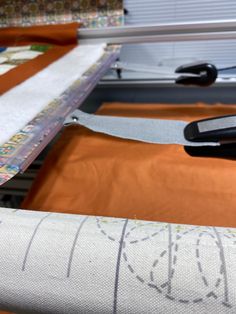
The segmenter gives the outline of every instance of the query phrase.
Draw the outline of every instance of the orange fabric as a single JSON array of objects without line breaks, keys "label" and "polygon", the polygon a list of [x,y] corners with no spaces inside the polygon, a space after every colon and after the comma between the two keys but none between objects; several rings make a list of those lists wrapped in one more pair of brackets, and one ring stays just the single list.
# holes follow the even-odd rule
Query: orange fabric
[{"label": "orange fabric", "polygon": [[48,44],[59,45],[77,45],[77,33],[79,24],[75,22],[75,23],[64,24],[50,25],[32,26],[28,27],[18,27],[0,28],[0,46],[17,46],[28,45],[34,43]]},{"label": "orange fabric", "polygon": [[0,29],[0,47],[5,46],[19,46],[31,44],[51,44],[55,46],[43,54],[34,59],[22,64],[0,76],[0,95],[29,78],[41,70],[67,53],[77,45],[77,32],[79,24],[77,23],[69,23],[71,24],[41,26],[23,27],[16,27]]},{"label": "orange fabric", "polygon": [[[210,158],[193,158],[187,155],[181,146],[173,145],[156,145],[120,139],[93,132],[81,127],[74,126],[65,129],[60,138],[50,152],[31,190],[22,207],[30,209],[83,214],[123,217],[179,223],[223,226],[236,227],[236,161]],[[212,106],[203,104],[193,105],[144,105],[122,104],[106,104],[99,110],[99,114],[135,117],[146,117],[172,119],[181,119],[189,121],[219,115],[236,114],[236,106],[216,105]]]}]

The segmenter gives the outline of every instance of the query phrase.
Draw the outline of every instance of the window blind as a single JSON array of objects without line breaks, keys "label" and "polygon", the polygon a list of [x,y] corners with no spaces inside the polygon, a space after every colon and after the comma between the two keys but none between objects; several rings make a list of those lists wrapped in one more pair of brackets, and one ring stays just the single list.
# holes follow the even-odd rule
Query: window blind
[{"label": "window blind", "polygon": [[[170,43],[158,43],[146,44],[124,45],[121,54],[121,61],[136,64],[151,66],[169,66],[173,69],[180,65],[193,61],[202,60],[211,62],[215,64],[219,67],[230,66],[236,64],[236,40],[218,40],[216,41],[182,42]],[[235,19],[236,13],[236,1],[234,0],[168,0],[124,0],[124,6],[128,11],[125,20],[126,25],[155,24],[163,23],[182,22],[213,21],[214,20]]]}]

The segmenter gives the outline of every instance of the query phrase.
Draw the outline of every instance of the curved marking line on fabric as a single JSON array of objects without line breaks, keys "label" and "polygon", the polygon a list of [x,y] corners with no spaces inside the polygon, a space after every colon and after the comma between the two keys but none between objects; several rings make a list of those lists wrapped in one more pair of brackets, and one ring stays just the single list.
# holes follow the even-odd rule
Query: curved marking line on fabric
[{"label": "curved marking line on fabric", "polygon": [[[148,239],[151,240],[151,238],[156,236],[160,234],[161,232],[165,231],[166,227],[168,227],[168,224],[165,224],[165,226],[151,234],[151,236],[143,238],[140,240],[136,240],[128,242],[130,244],[132,244],[148,240]],[[155,224],[156,227],[156,223],[148,223],[141,225],[132,227],[128,233],[126,233],[125,237],[126,241],[128,238],[134,230],[140,227],[151,225]],[[126,253],[124,251],[123,256],[123,257],[125,261],[130,272],[134,274],[135,272],[133,268],[129,263],[128,265],[128,258]],[[138,275],[136,275],[136,280],[137,278],[140,282],[144,283],[146,282],[143,278]],[[163,253],[163,254],[162,258],[167,252],[166,249]],[[125,243],[127,242],[123,242],[123,249],[125,249]],[[162,223],[157,226],[163,226],[163,224]],[[173,243],[170,245],[173,246]]]},{"label": "curved marking line on fabric", "polygon": [[[158,225],[158,227],[163,226],[163,223],[157,224],[158,223],[149,222],[151,223],[141,224],[137,226],[132,227],[130,230],[125,236],[126,240],[130,235],[131,233],[132,232],[138,228],[144,227],[152,225],[156,226]],[[159,231],[157,231],[153,233],[149,236],[147,236],[139,240],[133,240],[128,243],[130,244],[136,244],[140,242],[143,242],[149,240],[154,237],[160,233],[160,229]],[[165,228],[164,226],[161,230],[165,230],[165,229],[168,225],[169,224],[165,224]]]},{"label": "curved marking line on fabric", "polygon": [[213,239],[215,239],[215,236],[208,231],[204,230],[206,231],[202,231],[199,236],[199,237],[203,237],[205,233],[206,234],[208,235]]},{"label": "curved marking line on fabric", "polygon": [[[181,303],[186,303],[192,302],[189,300],[177,299],[167,294],[166,297],[167,298],[174,301],[175,300]],[[135,244],[141,241],[145,241],[149,239],[153,236],[156,236],[161,230],[157,233],[152,234],[149,238],[147,237],[140,240],[136,240],[128,242],[131,244]],[[197,229],[199,229],[199,227],[195,227],[191,229],[186,231],[180,236],[176,238],[177,242],[179,240],[185,235]],[[200,233],[200,238],[205,234],[209,235],[210,237],[215,239],[214,235],[213,235],[208,231],[204,231]],[[97,220],[98,226],[100,230],[103,234],[107,236],[108,240],[110,237],[107,234],[102,228],[99,222],[99,220]],[[132,231],[141,226],[137,226],[132,228],[131,228],[130,232],[125,235],[125,239],[129,237],[131,232]],[[148,283],[148,287],[158,289],[162,294],[162,292],[157,286],[152,284],[153,283]],[[173,277],[174,273],[174,269],[168,270],[168,272],[170,276],[170,281]],[[200,298],[192,300],[193,303],[203,302],[203,298]],[[131,272],[131,273],[135,274],[134,270],[130,264],[128,264],[128,268]],[[123,257],[126,263],[128,262],[127,254],[123,252]],[[223,305],[227,307],[232,307],[231,305],[226,302],[222,302]],[[137,279],[141,278],[140,282],[145,283],[145,280],[137,275],[136,276]],[[211,292],[206,295],[208,298],[212,296],[213,296],[214,292]],[[175,252],[177,253],[179,246],[176,242],[175,248]],[[205,277],[203,275],[203,282],[205,282],[205,285],[208,286],[208,284]],[[177,261],[177,259],[176,255],[173,255],[175,263],[172,264],[176,265]],[[172,241],[168,247],[168,248],[172,250],[173,243]],[[152,279],[151,281],[153,281],[153,273],[152,270],[150,274]],[[220,284],[219,280],[217,280],[216,288]],[[169,288],[169,279],[165,286],[168,286],[168,290]],[[200,242],[201,241],[197,240],[197,246],[199,246]],[[124,249],[125,247],[125,243],[124,241],[122,245]],[[155,266],[157,265],[158,261],[158,259],[155,264]],[[217,242],[217,246],[219,247],[220,246]],[[141,225],[144,226],[149,224],[144,224],[146,225]],[[113,237],[112,239],[110,239],[114,241]],[[153,223],[148,223],[151,224]]]},{"label": "curved marking line on fabric", "polygon": [[[203,270],[204,269],[202,263],[200,259],[201,258],[199,249],[203,236],[210,236],[214,241],[219,250],[220,250],[220,248],[217,241],[216,242],[216,237],[208,231],[202,231],[199,235],[196,244],[196,248],[195,252],[196,256],[198,269],[201,276],[201,278],[205,287],[208,287],[209,285],[209,284]],[[221,279],[219,276],[216,280],[215,285],[214,283],[215,288],[218,288],[220,284],[221,280]],[[222,264],[219,271],[220,276],[222,276]]]},{"label": "curved marking line on fabric", "polygon": [[25,271],[27,261],[29,253],[35,237],[38,231],[40,226],[45,219],[49,217],[52,213],[48,213],[47,215],[40,219],[39,223],[36,226],[30,240],[26,250],[25,255],[22,266],[22,271]]},{"label": "curved marking line on fabric", "polygon": [[231,239],[233,238],[229,235],[225,234],[223,234],[223,236],[229,239]]},{"label": "curved marking line on fabric", "polygon": [[218,278],[217,282],[216,282],[215,286],[217,289],[220,285],[222,280],[220,279],[222,278]]},{"label": "curved marking line on fabric", "polygon": [[221,303],[226,306],[231,307],[231,306],[229,303],[229,295],[228,278],[227,273],[226,262],[225,258],[224,249],[220,235],[216,227],[213,227],[214,233],[215,231],[216,238],[217,238],[220,250],[220,257],[222,264],[223,273],[224,283],[224,298],[225,300]]},{"label": "curved marking line on fabric", "polygon": [[[128,258],[126,253],[124,251],[123,256],[123,257],[125,261],[127,264],[127,266],[130,271],[130,272],[134,274],[135,272],[133,268],[129,263],[128,265]],[[158,235],[164,231],[165,231],[166,227],[168,227],[168,224],[166,224],[166,226],[157,231],[150,236],[149,237],[150,241],[152,236],[153,237],[154,237]],[[141,226],[137,226],[130,229],[130,232],[127,233],[125,237],[126,239],[130,236],[131,232],[135,230],[137,228]],[[141,242],[141,240],[134,240],[136,241],[131,241],[127,243],[132,244],[139,242]],[[160,257],[163,257],[167,252],[167,250],[164,250],[160,255]],[[138,279],[137,277],[141,278],[141,282],[144,283],[145,283],[145,280],[141,277],[138,275],[136,275],[137,280]],[[155,267],[158,262],[158,260],[155,260],[153,267]],[[173,243],[171,243],[171,246],[173,246]],[[154,274],[151,271],[152,275]],[[125,248],[124,245],[123,248]],[[161,223],[160,225],[162,225]],[[125,242],[124,243],[125,245]]]},{"label": "curved marking line on fabric", "polygon": [[228,228],[227,231],[229,235],[233,238],[236,238],[236,236],[235,231],[232,231],[232,230]]},{"label": "curved marking line on fabric", "polygon": [[98,217],[96,217],[96,220],[97,226],[101,233],[105,236],[110,240],[116,242],[114,241],[118,241],[116,239],[107,234],[107,233],[102,227],[100,223],[100,221]]},{"label": "curved marking line on fabric", "polygon": [[90,217],[86,216],[82,221],[79,226],[76,233],[71,249],[71,250],[68,263],[67,272],[67,278],[69,278],[71,273],[71,268],[73,260],[75,249],[78,239],[80,233],[85,223],[88,219]]},{"label": "curved marking line on fabric", "polygon": [[[196,298],[192,300],[190,300],[174,297],[172,295],[168,294],[164,295],[164,291],[160,289],[157,285],[153,283],[154,281],[154,273],[152,270],[150,273],[151,282],[147,282],[134,271],[133,267],[129,264],[128,263],[128,258],[126,253],[124,251],[123,256],[123,257],[125,261],[130,272],[135,275],[136,279],[138,279],[141,283],[145,284],[149,287],[155,289],[158,293],[162,294],[168,299],[172,301],[176,301],[180,303],[188,304],[193,303],[200,303],[204,301],[204,299],[202,298]],[[193,232],[198,229],[201,228],[197,226],[188,230],[181,235],[179,235],[179,231],[177,231],[176,238],[176,242],[180,240],[189,233]],[[210,291],[210,292],[206,294],[205,298],[212,298],[216,299],[219,297],[213,292],[215,291]],[[171,242],[169,246],[170,248],[174,247],[175,254],[177,253],[179,248],[178,244],[174,242]],[[211,235],[209,231],[205,231],[200,233],[200,238],[205,234],[215,239],[215,237]],[[172,268],[170,275],[172,279],[173,278],[175,270],[176,269]],[[152,267],[156,267],[159,261],[160,260],[156,259],[153,264]],[[162,289],[166,287],[168,287],[168,281],[161,285]],[[231,305],[224,302],[222,302],[223,305],[230,308],[232,307]],[[175,265],[176,267],[177,260],[177,256],[175,255],[173,257],[173,262],[175,259]],[[165,249],[160,255],[160,257],[162,257],[166,255],[162,253],[164,252],[168,253]],[[197,240],[197,247],[198,245],[199,247],[200,243],[199,237]],[[220,283],[220,281],[217,281],[218,286]],[[207,287],[208,285],[207,280],[206,282]],[[160,229],[159,233],[162,231]]]},{"label": "curved marking line on fabric", "polygon": [[[149,222],[150,223],[140,224],[135,226],[130,229],[125,235],[125,239],[126,239],[130,236],[131,232],[138,228],[144,227],[152,225],[157,226],[163,226],[163,223]],[[104,220],[102,220],[98,217],[96,217],[96,222],[99,229],[102,234],[112,241],[118,241],[118,240],[108,234],[102,227],[100,222],[104,223]],[[158,232],[155,232],[149,236],[141,239],[142,240],[135,240],[128,242],[131,244],[137,244],[137,243],[146,241],[159,234],[159,230]],[[164,230],[168,225],[169,224],[165,224],[165,227],[161,228]],[[125,242],[123,242],[123,249],[125,245]],[[118,222],[116,222],[116,221],[112,221],[113,224]],[[121,221],[126,221],[122,219]]]},{"label": "curved marking line on fabric", "polygon": [[122,251],[125,234],[127,226],[129,220],[127,218],[126,220],[123,227],[120,240],[119,243],[119,247],[117,259],[116,269],[115,278],[114,293],[113,310],[113,314],[116,314],[117,312],[118,293],[119,283],[120,267]]},{"label": "curved marking line on fabric", "polygon": [[169,224],[168,227],[169,240],[168,251],[168,285],[167,294],[169,295],[171,294],[172,284],[171,286],[172,282],[172,275],[171,277],[172,269],[172,231],[171,224]]},{"label": "curved marking line on fabric", "polygon": [[156,289],[157,292],[161,294],[163,292],[159,289],[161,288],[159,288],[154,284],[148,283],[148,285],[151,289],[152,288]]},{"label": "curved marking line on fabric", "polygon": [[[183,237],[192,232],[200,228],[197,226],[188,230],[181,234],[179,234],[180,232],[180,228],[177,228],[176,231],[176,241],[171,243],[171,248],[174,244],[173,261],[171,274],[172,278],[171,276],[172,280],[174,275],[177,262],[177,255],[179,248],[179,244],[176,242],[179,242],[182,238]],[[153,283],[154,281],[154,272],[152,269],[150,272],[150,279]],[[162,258],[166,255],[167,251],[165,250],[160,253],[159,258]],[[159,262],[159,259],[156,259],[153,264],[151,268],[155,268]],[[162,231],[161,229],[160,231]],[[166,284],[165,285],[166,287]]]}]

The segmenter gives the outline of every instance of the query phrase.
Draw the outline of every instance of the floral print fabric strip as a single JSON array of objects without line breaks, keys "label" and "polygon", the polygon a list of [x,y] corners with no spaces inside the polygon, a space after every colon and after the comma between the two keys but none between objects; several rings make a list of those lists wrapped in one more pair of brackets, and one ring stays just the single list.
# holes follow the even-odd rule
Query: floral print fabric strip
[{"label": "floral print fabric strip", "polygon": [[76,21],[82,23],[84,27],[99,27],[118,26],[123,23],[123,0],[60,0],[44,1],[34,0],[30,1],[22,0],[18,1],[10,0],[2,0],[0,8],[0,27],[15,26],[24,26],[42,24],[62,23]]}]

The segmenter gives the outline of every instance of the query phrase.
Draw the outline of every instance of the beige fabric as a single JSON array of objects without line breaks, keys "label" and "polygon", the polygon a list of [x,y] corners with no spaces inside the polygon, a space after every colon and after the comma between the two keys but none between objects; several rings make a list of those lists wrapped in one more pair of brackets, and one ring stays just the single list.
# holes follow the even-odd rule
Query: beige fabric
[{"label": "beige fabric", "polygon": [[235,261],[236,247],[236,229],[192,226],[109,218],[17,210],[1,208],[0,213],[0,278],[0,307],[19,313],[122,313],[126,314],[133,313],[236,313],[236,265]]}]

